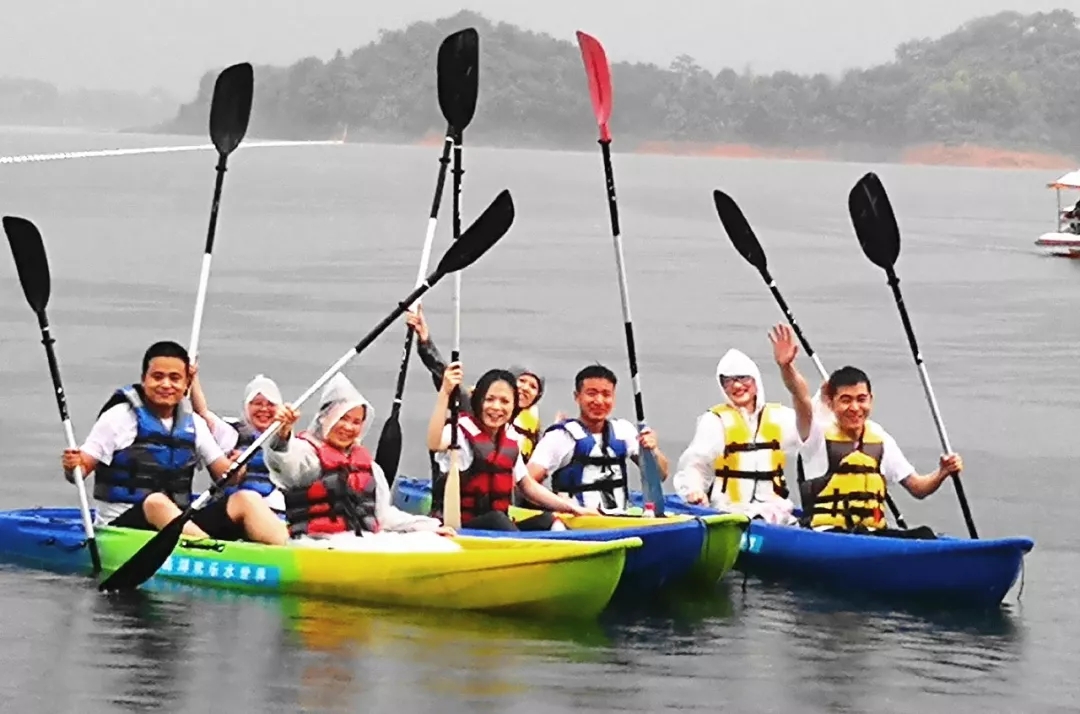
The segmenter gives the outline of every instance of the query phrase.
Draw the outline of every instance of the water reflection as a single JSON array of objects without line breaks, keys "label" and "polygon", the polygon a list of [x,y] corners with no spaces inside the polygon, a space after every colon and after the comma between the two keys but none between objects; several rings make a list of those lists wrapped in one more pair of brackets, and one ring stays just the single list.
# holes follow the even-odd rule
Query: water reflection
[{"label": "water reflection", "polygon": [[184,692],[183,684],[191,675],[188,649],[191,631],[197,612],[182,603],[168,601],[144,591],[93,597],[90,618],[93,626],[95,655],[91,667],[97,670],[109,703],[130,711],[172,711]]},{"label": "water reflection", "polygon": [[986,695],[993,691],[1007,692],[1016,687],[1016,663],[1021,661],[1025,630],[1015,620],[1009,608],[981,611],[936,610],[913,607],[895,609],[823,593],[802,591],[797,594],[777,586],[759,582],[761,604],[772,614],[774,625],[787,629],[787,646],[781,649],[804,700],[828,711],[869,711],[880,705],[883,695],[901,696],[908,694]]}]

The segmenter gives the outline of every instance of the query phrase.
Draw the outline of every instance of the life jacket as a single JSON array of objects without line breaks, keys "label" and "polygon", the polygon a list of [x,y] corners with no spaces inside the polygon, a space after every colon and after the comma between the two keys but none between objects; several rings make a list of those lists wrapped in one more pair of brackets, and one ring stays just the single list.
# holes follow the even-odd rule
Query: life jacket
[{"label": "life jacket", "polygon": [[[502,429],[497,436],[498,443],[485,433],[470,415],[461,412],[458,423],[473,454],[469,469],[459,472],[461,521],[463,525],[474,518],[493,511],[507,513],[513,502],[516,486],[514,469],[520,453],[520,437],[510,425]],[[447,474],[436,464],[437,475],[433,476],[431,516],[442,519],[445,507],[445,489]]]},{"label": "life jacket", "polygon": [[175,408],[171,430],[167,430],[161,420],[145,406],[141,385],[129,385],[115,391],[98,415],[119,404],[128,404],[136,416],[136,437],[131,445],[114,453],[110,464],[99,463],[95,470],[94,498],[102,502],[139,504],[151,493],[163,492],[180,508],[190,505],[192,483],[198,459],[196,448],[196,435],[194,417],[182,404]]},{"label": "life jacket", "polygon": [[[269,479],[269,469],[265,462],[263,450],[261,446],[246,463],[246,477],[237,485],[228,487],[224,493],[230,495],[241,489],[252,490],[265,497],[273,493],[276,487]],[[238,434],[236,448],[242,451],[248,447],[259,437],[260,433],[246,421],[227,417],[224,421],[234,428]]]},{"label": "life jacket", "polygon": [[523,460],[527,461],[540,438],[540,421],[538,409],[535,404],[527,409],[522,409],[513,423],[514,430],[522,436],[519,446]]},{"label": "life jacket", "polygon": [[321,475],[313,484],[284,490],[288,528],[291,536],[340,533],[345,532],[378,532],[379,527],[376,515],[376,484],[372,468],[373,462],[370,452],[362,445],[354,444],[347,454],[305,432],[298,435],[314,447],[320,463]]},{"label": "life jacket", "polygon": [[472,451],[473,457],[468,469],[460,474],[460,506],[463,525],[474,518],[493,511],[507,513],[512,503],[515,486],[514,468],[520,455],[519,442],[510,436],[507,429],[500,429],[493,441],[468,415],[459,415],[459,423]]},{"label": "life jacket", "polygon": [[759,494],[759,487],[770,490],[785,499],[789,493],[784,476],[785,454],[781,447],[782,435],[781,427],[775,416],[781,405],[767,403],[758,416],[756,433],[751,434],[748,423],[741,411],[727,404],[718,404],[709,410],[721,420],[724,427],[725,443],[724,452],[714,460],[715,480],[709,489],[710,497],[718,482],[722,492],[734,503],[751,503],[766,500]]},{"label": "life jacket", "polygon": [[[600,444],[578,419],[569,419],[552,425],[545,430],[544,434],[557,430],[565,431],[575,442],[574,451],[569,464],[556,470],[552,475],[552,490],[575,497],[579,504],[592,507],[601,506],[608,509],[624,509],[628,500],[627,469],[628,443],[615,437],[612,422],[606,420]],[[590,498],[588,504],[585,495],[590,492],[598,492],[598,498]]]},{"label": "life jacket", "polygon": [[825,436],[828,465],[825,475],[806,481],[807,491],[810,497],[810,508],[803,509],[810,513],[810,528],[831,527],[851,531],[857,529],[881,529],[886,527],[885,510],[886,480],[879,470],[884,451],[883,437],[877,426],[868,421],[858,442],[851,440],[834,424],[829,426]]}]

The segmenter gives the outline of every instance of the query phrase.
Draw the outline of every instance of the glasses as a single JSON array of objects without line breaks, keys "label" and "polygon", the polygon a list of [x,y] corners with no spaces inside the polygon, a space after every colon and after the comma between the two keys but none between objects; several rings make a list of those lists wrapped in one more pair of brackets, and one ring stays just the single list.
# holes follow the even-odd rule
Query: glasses
[{"label": "glasses", "polygon": [[751,384],[753,381],[753,377],[749,375],[724,375],[721,379],[722,384],[725,386],[729,385],[735,382],[739,382],[745,385]]}]

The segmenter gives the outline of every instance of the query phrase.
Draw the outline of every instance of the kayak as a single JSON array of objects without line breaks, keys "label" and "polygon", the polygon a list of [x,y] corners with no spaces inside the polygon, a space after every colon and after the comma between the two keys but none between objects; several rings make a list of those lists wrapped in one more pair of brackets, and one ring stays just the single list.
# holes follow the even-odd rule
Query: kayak
[{"label": "kayak", "polygon": [[[571,531],[547,531],[552,537],[576,537],[579,533],[582,539],[592,534],[626,534],[642,538],[645,544],[641,550],[628,557],[626,572],[631,570],[631,559],[645,558],[648,553],[651,534],[668,530],[674,525],[691,523],[696,520],[703,531],[701,546],[695,557],[690,550],[686,559],[689,567],[671,581],[678,584],[712,587],[725,573],[732,569],[737,559],[742,538],[750,523],[746,515],[715,512],[707,514],[674,514],[659,518],[645,518],[639,515],[576,516],[569,514],[555,514]],[[673,556],[673,551],[658,546],[655,550],[655,565],[669,562]],[[535,515],[540,512],[512,506],[510,514],[517,520]]]},{"label": "kayak", "polygon": [[[973,540],[942,536],[933,541],[818,531],[800,527],[776,525],[754,519],[742,540],[735,568],[741,572],[779,579],[804,582],[846,593],[858,593],[881,598],[961,608],[997,607],[1020,576],[1024,556],[1034,547],[1034,540],[1024,537]],[[677,496],[667,495],[664,507],[673,512],[702,516],[721,512],[712,508],[690,505]],[[642,503],[643,495],[631,493],[631,503]]]},{"label": "kayak", "polygon": [[[557,514],[569,530],[516,532],[462,529],[461,533],[484,538],[514,538],[545,540],[605,541],[627,537],[642,539],[643,546],[627,553],[626,564],[613,600],[655,594],[669,587],[711,587],[734,566],[742,537],[750,521],[745,515],[713,512],[708,514],[678,514],[662,518],[644,518],[640,516],[580,516]],[[401,476],[394,481],[393,505],[410,513],[427,515],[431,507],[431,481]],[[513,506],[510,517],[519,521],[540,512]]]},{"label": "kayak", "polygon": [[[623,538],[597,542],[523,540],[460,536],[453,538],[464,550],[452,552],[362,552],[182,538],[173,553],[152,578],[248,592],[321,596],[366,604],[459,610],[478,610],[561,618],[593,618],[607,607],[623,572],[627,554],[643,544],[639,538]],[[0,512],[0,557],[8,561],[65,572],[91,573],[90,560],[77,508],[38,508]],[[105,576],[116,570],[155,534],[150,531],[103,526],[95,530]]]}]

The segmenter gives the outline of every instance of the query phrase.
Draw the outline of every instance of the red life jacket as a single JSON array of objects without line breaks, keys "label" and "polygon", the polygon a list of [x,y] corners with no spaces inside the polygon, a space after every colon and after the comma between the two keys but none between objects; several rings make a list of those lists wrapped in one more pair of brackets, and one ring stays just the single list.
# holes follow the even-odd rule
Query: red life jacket
[{"label": "red life jacket", "polygon": [[520,454],[518,442],[508,436],[506,429],[500,429],[496,436],[497,444],[468,416],[462,413],[459,417],[459,424],[472,450],[473,456],[469,469],[460,475],[461,488],[460,505],[463,525],[473,518],[492,511],[507,513],[512,503],[512,497],[515,486],[514,467]]},{"label": "red life jacket", "polygon": [[359,444],[353,445],[348,454],[303,432],[297,436],[313,445],[319,459],[322,473],[318,480],[307,486],[284,490],[289,533],[293,537],[305,534],[328,534],[351,531],[379,532],[376,516],[376,484],[372,469],[373,460],[369,451]]}]

